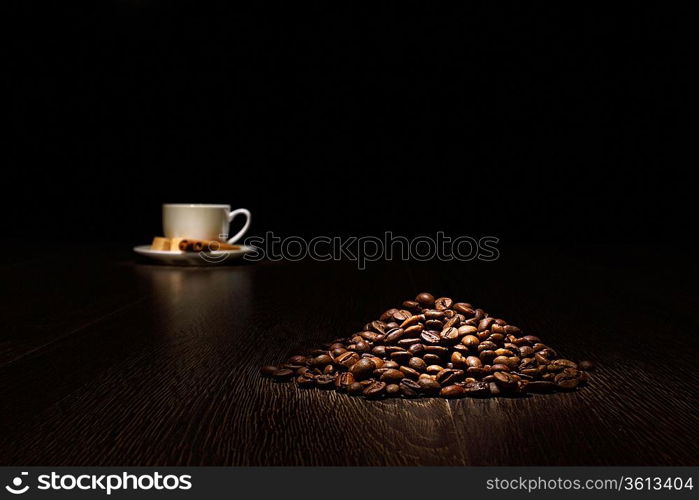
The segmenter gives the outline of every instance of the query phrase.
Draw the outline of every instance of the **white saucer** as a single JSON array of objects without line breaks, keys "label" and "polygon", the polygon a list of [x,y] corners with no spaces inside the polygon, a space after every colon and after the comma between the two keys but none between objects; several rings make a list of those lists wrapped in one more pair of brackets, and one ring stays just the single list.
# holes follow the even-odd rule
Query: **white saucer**
[{"label": "white saucer", "polygon": [[245,254],[254,250],[254,248],[249,246],[241,245],[239,250],[223,250],[199,253],[195,252],[172,251],[152,250],[150,245],[141,245],[133,248],[136,253],[143,256],[157,260],[164,264],[175,265],[205,266],[226,264],[242,258]]}]

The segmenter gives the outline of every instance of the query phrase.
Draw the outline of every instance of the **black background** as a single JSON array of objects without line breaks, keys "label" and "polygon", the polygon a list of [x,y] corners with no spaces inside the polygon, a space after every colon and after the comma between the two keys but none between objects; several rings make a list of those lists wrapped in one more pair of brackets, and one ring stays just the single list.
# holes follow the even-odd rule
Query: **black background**
[{"label": "black background", "polygon": [[99,3],[99,7],[20,2],[6,19],[13,28],[6,70],[6,111],[11,130],[5,171],[4,236],[27,238],[48,237],[59,243],[81,238],[103,243],[142,244],[160,232],[161,202],[228,203],[254,211],[253,234],[375,234],[390,230],[402,234],[497,235],[506,242],[553,241],[575,244],[591,242],[686,244],[694,238],[690,230],[694,190],[685,169],[694,168],[689,158],[691,61],[689,14],[674,7],[592,8],[530,5],[477,7],[459,2],[306,3],[121,1]]}]

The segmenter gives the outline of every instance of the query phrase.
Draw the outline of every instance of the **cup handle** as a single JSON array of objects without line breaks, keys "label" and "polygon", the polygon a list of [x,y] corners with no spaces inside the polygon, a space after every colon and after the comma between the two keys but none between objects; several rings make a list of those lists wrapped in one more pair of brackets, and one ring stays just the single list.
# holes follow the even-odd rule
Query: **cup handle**
[{"label": "cup handle", "polygon": [[246,221],[243,227],[240,231],[227,241],[228,244],[233,244],[245,234],[249,227],[251,219],[251,215],[250,211],[244,208],[240,208],[233,211],[228,214],[228,219],[229,223],[233,221],[234,218],[240,214],[246,215]]}]

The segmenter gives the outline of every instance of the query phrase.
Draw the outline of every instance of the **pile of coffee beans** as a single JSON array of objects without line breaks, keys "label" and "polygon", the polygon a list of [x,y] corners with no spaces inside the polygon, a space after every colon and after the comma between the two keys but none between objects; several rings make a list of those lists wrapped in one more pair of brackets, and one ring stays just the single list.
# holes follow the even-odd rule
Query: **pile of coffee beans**
[{"label": "pile of coffee beans", "polygon": [[338,339],[320,349],[313,350],[307,355],[292,356],[283,366],[263,366],[261,373],[278,381],[295,380],[299,387],[308,388],[331,389],[368,398],[438,396],[446,398],[504,396],[574,390],[588,381],[593,364],[589,361],[574,362],[559,357],[556,351],[532,335],[525,335],[515,326],[465,302],[457,302],[447,297],[434,298],[430,293],[420,293],[415,299],[403,302],[401,307],[387,310],[376,320],[366,324],[362,330],[347,338]]}]

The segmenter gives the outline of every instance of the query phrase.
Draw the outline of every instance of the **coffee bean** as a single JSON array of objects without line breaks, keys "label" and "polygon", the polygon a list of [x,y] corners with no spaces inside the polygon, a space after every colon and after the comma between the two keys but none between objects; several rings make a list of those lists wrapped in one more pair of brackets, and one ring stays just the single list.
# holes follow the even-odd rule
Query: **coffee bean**
[{"label": "coffee bean", "polygon": [[335,358],[335,363],[336,363],[346,368],[350,368],[359,361],[360,357],[356,352],[346,351],[348,352],[343,353]]},{"label": "coffee bean", "polygon": [[384,338],[384,342],[388,344],[392,344],[399,340],[406,332],[401,328],[397,328],[391,330],[387,332]]},{"label": "coffee bean", "polygon": [[464,388],[458,385],[450,385],[443,387],[440,391],[440,396],[447,398],[455,398],[462,397],[466,394]]},{"label": "coffee bean", "polygon": [[408,366],[401,366],[399,370],[407,377],[412,379],[417,380],[420,374],[418,371]]},{"label": "coffee bean", "polygon": [[506,390],[511,390],[517,387],[517,380],[510,374],[506,372],[502,372],[498,371],[493,374],[495,381],[501,389]]},{"label": "coffee bean", "polygon": [[408,364],[409,367],[419,372],[421,372],[425,371],[426,367],[427,367],[426,362],[422,359],[418,357],[413,357],[409,359]]},{"label": "coffee bean", "polygon": [[376,366],[371,360],[366,358],[362,358],[351,366],[350,371],[358,381],[370,377]]},{"label": "coffee bean", "polygon": [[418,324],[412,325],[406,328],[405,331],[405,335],[409,337],[415,337],[419,335],[423,330],[424,329],[423,324],[419,323]]},{"label": "coffee bean", "polygon": [[367,398],[377,398],[383,395],[385,391],[387,384],[383,382],[379,381],[378,382],[374,382],[363,389],[363,395]]},{"label": "coffee bean", "polygon": [[472,397],[486,397],[490,395],[490,392],[488,383],[482,382],[476,382],[472,383],[466,384],[463,387],[465,396]]},{"label": "coffee bean", "polygon": [[440,334],[441,339],[443,344],[450,345],[455,343],[459,341],[459,336],[457,328],[451,327],[446,327]]},{"label": "coffee bean", "polygon": [[399,352],[395,352],[391,353],[390,358],[394,361],[400,364],[404,364],[408,362],[408,360],[413,356],[407,351],[397,351]]},{"label": "coffee bean", "polygon": [[355,383],[355,379],[353,374],[349,372],[345,372],[338,374],[338,375],[335,381],[336,388],[339,390],[347,390],[351,385]]},{"label": "coffee bean", "polygon": [[361,394],[364,389],[363,385],[362,384],[358,382],[354,382],[349,386],[347,390],[349,394],[354,395],[356,395]]},{"label": "coffee bean", "polygon": [[372,348],[371,352],[376,356],[380,357],[384,357],[386,354],[385,346],[376,346]]},{"label": "coffee bean", "polygon": [[400,324],[400,328],[405,328],[419,324],[420,321],[424,320],[424,316],[422,315],[412,315],[406,319]]},{"label": "coffee bean", "polygon": [[335,377],[331,375],[319,375],[315,380],[318,388],[325,389],[330,389],[334,387],[335,383]]},{"label": "coffee bean", "polygon": [[422,332],[420,336],[423,342],[428,345],[437,345],[441,339],[438,332],[433,331],[429,330],[426,330]]},{"label": "coffee bean", "polygon": [[402,307],[405,309],[411,310],[415,310],[419,309],[420,305],[420,303],[416,301],[407,300],[403,302]]},{"label": "coffee bean", "polygon": [[393,313],[393,318],[396,322],[401,323],[413,315],[409,312],[411,311],[403,310],[399,310]]},{"label": "coffee bean", "polygon": [[419,387],[420,385],[421,392],[427,395],[434,395],[438,393],[441,389],[440,384],[436,381],[432,379],[424,378],[420,377],[418,381]]},{"label": "coffee bean", "polygon": [[415,299],[421,306],[426,308],[428,307],[432,307],[434,304],[434,298],[430,293],[424,292],[419,294],[418,294]]},{"label": "coffee bean", "polygon": [[272,377],[274,374],[278,369],[278,366],[268,365],[267,366],[263,366],[260,371],[262,375],[268,377]]},{"label": "coffee bean", "polygon": [[465,303],[457,303],[452,306],[454,310],[461,314],[462,314],[467,317],[471,317],[476,314],[472,307],[471,304]]},{"label": "coffee bean", "polygon": [[388,369],[381,375],[380,380],[384,382],[392,383],[400,381],[405,376],[403,372],[399,370],[393,369]]},{"label": "coffee bean", "polygon": [[382,313],[379,319],[385,322],[389,321],[393,318],[393,314],[399,310],[395,308],[391,308]]},{"label": "coffee bean", "polygon": [[387,360],[389,361],[384,361],[383,368],[388,368],[397,369],[401,366],[396,362],[391,360]]},{"label": "coffee bean", "polygon": [[402,395],[406,397],[416,397],[420,394],[421,386],[417,382],[407,378],[401,380],[399,385],[401,390]]},{"label": "coffee bean", "polygon": [[440,297],[434,301],[434,308],[439,311],[443,311],[450,308],[453,304],[453,300],[451,298],[445,297]]},{"label": "coffee bean", "polygon": [[434,375],[435,375],[444,369],[445,369],[443,366],[434,364],[435,365],[431,365],[427,366],[425,370],[427,374]]},{"label": "coffee bean", "polygon": [[385,389],[386,395],[389,396],[396,396],[400,394],[400,386],[397,384],[388,384]]},{"label": "coffee bean", "polygon": [[425,351],[425,346],[422,344],[412,344],[408,349],[408,350],[413,356],[417,356]]},{"label": "coffee bean", "polygon": [[423,315],[425,316],[426,320],[440,320],[440,321],[444,319],[446,315],[443,311],[439,311],[434,309],[430,309],[430,310],[423,311]]},{"label": "coffee bean", "polygon": [[402,338],[397,342],[397,346],[404,348],[404,349],[408,349],[411,345],[418,344],[422,341],[418,338]]},{"label": "coffee bean", "polygon": [[441,362],[441,358],[437,354],[427,353],[423,355],[423,359],[428,365],[433,364],[437,364]]}]

